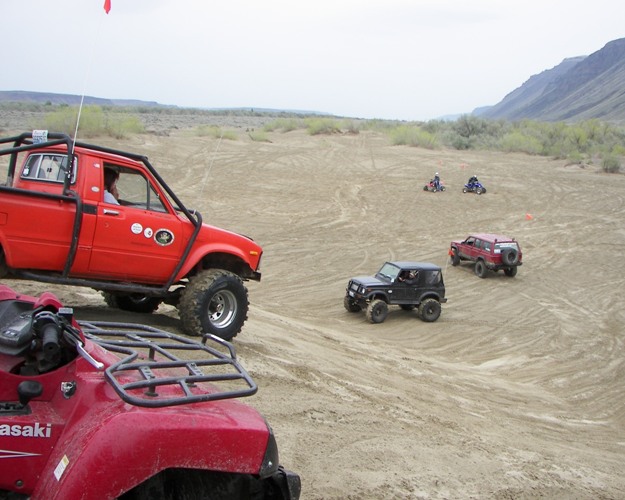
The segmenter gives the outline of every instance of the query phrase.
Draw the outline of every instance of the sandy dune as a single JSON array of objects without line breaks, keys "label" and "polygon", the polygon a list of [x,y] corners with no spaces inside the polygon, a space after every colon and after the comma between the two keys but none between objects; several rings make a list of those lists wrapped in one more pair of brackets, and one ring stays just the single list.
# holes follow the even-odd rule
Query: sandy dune
[{"label": "sandy dune", "polygon": [[[247,400],[267,417],[277,436],[283,465],[301,474],[304,499],[451,498],[625,498],[625,349],[623,337],[625,313],[621,304],[625,275],[621,254],[625,246],[625,176],[601,174],[597,167],[568,166],[562,161],[522,155],[481,152],[435,151],[389,145],[385,137],[374,133],[309,137],[304,131],[269,134],[271,142],[254,142],[240,129],[240,141],[195,137],[181,129],[168,137],[145,135],[115,145],[147,155],[188,205],[201,211],[205,221],[252,236],[265,247],[262,282],[249,284],[251,307],[248,323],[235,341],[240,358],[261,387],[257,395]],[[349,276],[374,273],[384,261],[393,259],[430,261],[443,266],[449,301],[437,323],[425,324],[412,313],[393,308],[384,324],[370,325],[363,314],[349,314],[341,303]],[[449,242],[475,231],[514,235],[523,246],[525,262],[514,279],[499,273],[480,280],[468,264],[453,268],[447,263]],[[83,318],[94,318],[107,310],[97,291],[8,281],[22,292],[35,293],[50,287]],[[177,329],[176,311],[163,305],[155,315],[129,315],[131,319]],[[475,172],[489,190],[484,196],[461,193],[462,184]],[[443,193],[425,193],[421,187],[438,170],[448,189]]]}]

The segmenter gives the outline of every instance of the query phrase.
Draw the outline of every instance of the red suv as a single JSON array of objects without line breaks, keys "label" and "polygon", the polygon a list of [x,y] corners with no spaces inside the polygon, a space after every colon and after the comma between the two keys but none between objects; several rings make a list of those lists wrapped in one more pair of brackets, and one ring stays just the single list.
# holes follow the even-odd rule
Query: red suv
[{"label": "red suv", "polygon": [[478,233],[468,236],[464,241],[452,241],[449,253],[452,265],[457,266],[462,261],[475,262],[475,274],[481,278],[485,278],[488,270],[496,271],[503,270],[506,276],[513,277],[517,274],[518,266],[522,265],[522,251],[516,239],[502,235],[489,233]]}]

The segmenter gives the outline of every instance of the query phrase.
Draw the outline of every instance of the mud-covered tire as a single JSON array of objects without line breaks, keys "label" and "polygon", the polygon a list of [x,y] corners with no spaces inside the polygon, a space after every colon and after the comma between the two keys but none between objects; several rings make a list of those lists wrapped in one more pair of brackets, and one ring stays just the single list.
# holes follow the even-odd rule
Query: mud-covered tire
[{"label": "mud-covered tire", "polygon": [[376,299],[371,301],[367,308],[366,315],[367,319],[372,323],[382,323],[386,318],[388,314],[388,305],[382,299]]},{"label": "mud-covered tire", "polygon": [[348,312],[354,313],[359,312],[362,310],[361,306],[357,303],[350,297],[347,294],[344,298],[343,304],[345,308]]},{"label": "mud-covered tire", "polygon": [[428,298],[421,302],[419,306],[418,313],[420,318],[425,322],[433,322],[437,320],[440,316],[441,312],[441,304],[436,299],[432,298]]},{"label": "mud-covered tire", "polygon": [[485,264],[482,260],[478,260],[475,264],[475,268],[474,270],[476,275],[480,278],[485,278],[487,273],[487,269]]},{"label": "mud-covered tire", "polygon": [[453,266],[458,266],[460,263],[460,257],[456,248],[453,248],[452,250],[452,254],[450,258],[451,264]]},{"label": "mud-covered tire", "polygon": [[504,272],[505,276],[510,277],[512,277],[516,276],[518,268],[519,267],[514,266],[512,267],[510,267],[504,268]]},{"label": "mud-covered tire", "polygon": [[125,294],[117,292],[109,292],[103,291],[102,294],[106,303],[109,307],[116,308],[126,311],[142,313],[152,313],[157,310],[163,299],[158,297],[152,297],[137,293],[133,294]]},{"label": "mud-covered tire", "polygon": [[425,185],[423,189],[423,190],[427,192],[428,190],[429,192],[429,188],[428,185]]},{"label": "mud-covered tire", "polygon": [[181,295],[178,310],[184,333],[193,336],[200,336],[206,333],[213,334],[225,340],[229,340],[238,334],[247,318],[249,307],[248,292],[240,277],[228,271],[217,269],[209,269],[201,272],[190,279],[189,283]]},{"label": "mud-covered tire", "polygon": [[518,251],[514,248],[504,248],[502,251],[501,256],[503,264],[507,266],[512,266],[517,264],[519,255],[518,256]]}]

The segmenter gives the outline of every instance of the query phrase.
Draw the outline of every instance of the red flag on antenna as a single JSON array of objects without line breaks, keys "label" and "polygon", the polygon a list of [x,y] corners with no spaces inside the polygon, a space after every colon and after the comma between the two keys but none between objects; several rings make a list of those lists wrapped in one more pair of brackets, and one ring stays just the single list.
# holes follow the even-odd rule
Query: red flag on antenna
[{"label": "red flag on antenna", "polygon": [[104,3],[104,9],[106,13],[107,14],[108,14],[111,8],[111,0],[105,0]]}]

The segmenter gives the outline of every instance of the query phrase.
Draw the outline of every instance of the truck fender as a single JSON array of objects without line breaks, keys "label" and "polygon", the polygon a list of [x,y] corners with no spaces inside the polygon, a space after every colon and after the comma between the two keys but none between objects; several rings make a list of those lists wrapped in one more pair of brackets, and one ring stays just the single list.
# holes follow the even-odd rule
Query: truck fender
[{"label": "truck fender", "polygon": [[181,268],[174,281],[178,281],[186,276],[207,257],[213,254],[226,254],[241,262],[252,271],[256,270],[260,256],[255,254],[253,255],[247,254],[240,248],[236,246],[220,244],[205,244],[193,249],[187,258],[184,265]]}]

